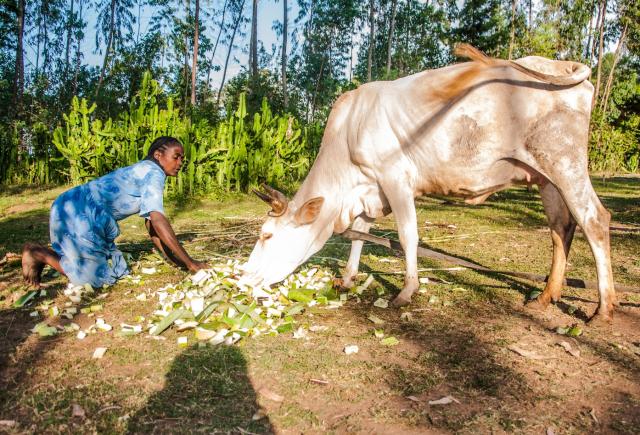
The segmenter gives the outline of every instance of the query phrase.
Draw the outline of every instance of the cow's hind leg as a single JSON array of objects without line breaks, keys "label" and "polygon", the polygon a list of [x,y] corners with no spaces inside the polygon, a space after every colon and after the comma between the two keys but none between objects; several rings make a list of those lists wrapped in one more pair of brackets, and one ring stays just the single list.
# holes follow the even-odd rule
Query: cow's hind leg
[{"label": "cow's hind leg", "polygon": [[564,189],[558,186],[567,204],[578,224],[582,229],[590,246],[595,260],[598,279],[599,301],[599,306],[591,321],[600,322],[600,321],[611,322],[613,313],[613,306],[616,302],[610,254],[610,241],[609,234],[610,214],[601,203],[594,190],[586,173],[583,179],[568,181]]},{"label": "cow's hind leg", "polygon": [[576,223],[572,216],[570,211],[559,192],[554,185],[545,180],[544,182],[540,183],[540,192],[545,211],[549,224],[553,246],[553,254],[550,274],[543,292],[539,295],[537,299],[528,303],[527,307],[545,309],[551,301],[558,302],[561,297],[561,291],[564,279],[566,267],[566,263],[576,227]]},{"label": "cow's hind leg", "polygon": [[530,130],[525,146],[541,171],[558,190],[577,223],[581,227],[590,246],[595,260],[598,279],[599,306],[591,322],[610,322],[613,314],[613,306],[616,302],[611,263],[609,233],[610,214],[601,203],[594,190],[589,177],[587,155],[588,133],[588,118],[582,114],[566,110],[555,111],[542,119]]},{"label": "cow's hind leg", "polygon": [[[358,271],[361,253],[364,241],[360,240],[353,240],[351,247],[351,251],[345,272],[340,283],[339,284],[345,288],[349,288],[353,286],[353,281]],[[352,230],[368,233],[371,226],[374,220],[369,218],[363,214],[356,217],[351,227]]]}]

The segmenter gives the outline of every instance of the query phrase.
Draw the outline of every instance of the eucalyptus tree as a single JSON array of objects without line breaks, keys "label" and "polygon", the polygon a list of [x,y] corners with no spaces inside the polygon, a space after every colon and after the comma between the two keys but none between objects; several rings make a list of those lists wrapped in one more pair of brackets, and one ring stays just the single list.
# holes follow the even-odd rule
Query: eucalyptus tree
[{"label": "eucalyptus tree", "polygon": [[304,41],[300,50],[291,57],[291,61],[289,65],[291,81],[302,95],[300,101],[305,116],[308,121],[316,120],[318,114],[323,120],[330,105],[347,84],[344,73],[349,60],[351,44],[351,33],[354,21],[363,13],[356,0],[299,0],[300,14],[299,21],[305,20],[303,35]]},{"label": "eucalyptus tree", "polygon": [[[25,6],[26,8],[25,0],[16,0],[15,7],[16,22],[15,31],[16,34],[14,78],[13,83],[13,106],[16,116],[20,116],[22,111],[24,94],[24,38]],[[9,32],[4,34],[6,35],[10,34]],[[3,43],[5,42],[3,37]]]},{"label": "eucalyptus tree", "polygon": [[250,42],[249,55],[249,68],[252,77],[256,78],[258,71],[258,51],[257,47],[258,43],[257,33],[258,19],[258,0],[252,0],[252,7],[251,30]]},{"label": "eucalyptus tree", "polygon": [[469,43],[479,49],[491,55],[500,56],[507,53],[510,34],[509,18],[504,4],[499,0],[464,0],[461,7],[456,15],[456,25],[452,33],[455,40]]},{"label": "eucalyptus tree", "polygon": [[288,30],[288,11],[287,0],[283,0],[283,29],[282,33],[283,41],[282,45],[281,62],[281,78],[282,88],[283,102],[285,109],[288,105],[287,88],[287,52]]},{"label": "eucalyptus tree", "polygon": [[209,96],[209,91],[211,88],[211,70],[219,70],[220,66],[214,65],[214,61],[216,52],[220,41],[222,36],[226,29],[226,22],[225,20],[229,5],[231,0],[224,0],[222,11],[217,34],[215,42],[211,51],[209,62],[207,64],[206,84],[205,91],[206,92],[205,99],[208,94]]},{"label": "eucalyptus tree", "polygon": [[127,36],[133,34],[133,26],[135,19],[131,11],[133,4],[133,0],[99,0],[97,4],[98,12],[96,23],[96,50],[99,50],[103,41],[106,41],[102,66],[95,92],[95,98],[99,95],[100,89],[103,83],[110,59],[114,51],[121,49],[126,44]]},{"label": "eucalyptus tree", "polygon": [[200,8],[200,0],[195,0],[194,28],[193,47],[193,54],[191,78],[191,105],[195,107],[196,101],[196,85],[198,65],[198,58],[199,36],[200,14],[199,16]]},{"label": "eucalyptus tree", "polygon": [[50,94],[57,88],[56,79],[64,77],[60,63],[63,59],[64,36],[66,32],[65,17],[65,6],[62,0],[42,0],[27,3],[26,17],[33,20],[33,25],[30,29],[27,23],[27,29],[31,32],[30,44],[35,47],[35,66],[32,83],[35,95],[40,104],[44,104],[45,95]]},{"label": "eucalyptus tree", "polygon": [[390,79],[414,73],[430,68],[436,68],[449,63],[452,59],[449,51],[448,42],[451,37],[450,4],[434,2],[429,3],[416,0],[399,0],[397,4],[392,0],[380,3],[380,9],[374,24],[378,29],[387,29],[377,31],[371,49],[368,39],[364,40],[362,48],[359,52],[358,61],[355,69],[356,77],[363,81],[368,77],[369,64],[368,53],[372,52],[372,79]]},{"label": "eucalyptus tree", "polygon": [[235,38],[238,32],[242,33],[242,25],[245,21],[244,16],[244,7],[247,0],[230,0],[230,11],[233,17],[233,22],[231,26],[231,33],[227,40],[228,45],[227,52],[223,69],[223,74],[216,101],[216,106],[220,105],[219,104],[227,73],[230,58],[234,45]]}]

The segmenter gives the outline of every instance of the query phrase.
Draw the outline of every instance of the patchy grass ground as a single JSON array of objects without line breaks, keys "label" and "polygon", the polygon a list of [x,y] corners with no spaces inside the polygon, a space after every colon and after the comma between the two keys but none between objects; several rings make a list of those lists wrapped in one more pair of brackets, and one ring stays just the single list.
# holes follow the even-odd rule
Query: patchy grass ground
[{"label": "patchy grass ground", "polygon": [[[544,433],[549,427],[557,433],[638,433],[640,426],[640,294],[623,293],[612,330],[594,330],[583,323],[598,305],[596,291],[566,289],[562,302],[542,313],[523,309],[525,297],[540,286],[512,278],[469,271],[443,270],[450,265],[421,259],[421,276],[432,278],[410,306],[401,310],[373,307],[379,295],[395,295],[401,286],[403,263],[382,247],[364,246],[361,282],[371,273],[376,277],[359,304],[353,300],[339,310],[313,309],[299,316],[300,325],[323,325],[329,329],[309,334],[308,339],[293,339],[291,334],[247,340],[234,347],[178,347],[175,330],[164,334],[166,340],[154,340],[146,336],[120,337],[112,331],[94,334],[81,341],[70,333],[42,339],[29,331],[40,319],[29,316],[33,308],[14,309],[11,304],[26,291],[20,280],[19,263],[10,261],[0,268],[0,421],[0,432],[151,432],[316,433],[320,432],[427,433],[478,433],[501,432]],[[428,246],[494,268],[548,273],[552,245],[537,193],[515,188],[493,196],[485,205],[473,207],[437,199],[418,200],[420,235]],[[238,195],[221,202],[205,199],[170,204],[169,215],[187,249],[200,259],[247,256],[253,244],[266,207],[255,199]],[[594,180],[599,194],[614,216],[614,224],[636,228],[632,231],[612,231],[612,250],[615,281],[636,286],[640,281],[640,178],[627,177]],[[0,255],[18,251],[26,240],[46,240],[50,202],[64,189],[39,190],[14,188],[0,192]],[[164,263],[140,285],[121,283],[101,293],[105,321],[115,326],[154,311],[154,300],[139,301],[134,297],[142,291],[181,280],[186,273]],[[131,253],[144,266],[153,262],[151,243],[146,240],[142,220],[134,217],[121,222],[120,249]],[[593,259],[582,233],[577,233],[570,258],[569,276],[596,279]],[[311,261],[339,272],[348,257],[349,243],[336,236]],[[45,270],[46,298],[62,308],[64,280]],[[397,238],[392,219],[378,222],[373,233]],[[373,333],[374,326],[400,341],[395,347],[382,346]],[[576,324],[585,332],[573,338],[556,334],[555,327]],[[84,328],[95,321],[88,314],[79,314],[73,320]],[[515,346],[545,359],[530,359],[508,349]],[[443,406],[428,403],[450,395],[458,401]],[[557,344],[566,340],[581,356],[572,356]],[[91,359],[95,347],[109,348],[103,359]],[[346,356],[343,347],[358,344],[359,353]],[[376,327],[368,318],[373,313],[386,323]],[[73,405],[79,405],[85,416],[73,416]],[[69,322],[55,317],[44,319],[53,324]]]}]

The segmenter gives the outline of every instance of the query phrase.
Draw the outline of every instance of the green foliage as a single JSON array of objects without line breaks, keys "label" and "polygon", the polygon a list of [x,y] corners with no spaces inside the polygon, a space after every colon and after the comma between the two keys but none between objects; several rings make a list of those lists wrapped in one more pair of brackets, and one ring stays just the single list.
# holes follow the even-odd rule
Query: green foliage
[{"label": "green foliage", "polygon": [[278,116],[273,114],[266,99],[262,100],[261,109],[250,118],[247,113],[245,94],[240,94],[237,109],[215,126],[202,119],[195,124],[175,107],[170,97],[165,108],[161,110],[158,103],[161,92],[158,83],[147,73],[143,78],[141,89],[130,104],[129,111],[122,114],[116,120],[108,119],[104,121],[90,118],[96,109],[96,104],[89,106],[86,100],[74,98],[70,114],[64,115],[65,125],[56,129],[53,135],[53,142],[68,164],[63,173],[72,184],[82,183],[122,166],[133,164],[145,156],[152,141],[162,135],[174,136],[182,142],[185,152],[185,163],[179,176],[168,181],[169,193],[190,194],[218,189],[243,191],[262,182],[280,185],[292,183],[305,175],[314,152],[306,140],[306,132],[292,116]]}]

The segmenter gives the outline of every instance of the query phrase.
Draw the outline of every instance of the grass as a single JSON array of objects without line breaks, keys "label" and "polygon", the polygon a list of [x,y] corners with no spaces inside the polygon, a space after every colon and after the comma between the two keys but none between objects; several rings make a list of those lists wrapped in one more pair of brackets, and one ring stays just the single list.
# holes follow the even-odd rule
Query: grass
[{"label": "grass", "polygon": [[[357,304],[354,300],[338,310],[311,309],[297,318],[300,326],[323,325],[327,330],[310,333],[308,339],[294,340],[290,334],[244,341],[233,347],[177,346],[178,333],[170,329],[161,341],[139,336],[119,337],[114,332],[93,334],[81,341],[69,333],[42,340],[29,331],[39,320],[29,315],[33,308],[14,309],[11,302],[24,293],[17,262],[9,263],[0,268],[0,420],[16,421],[15,426],[0,426],[0,431],[14,432],[131,433],[162,432],[252,433],[437,432],[481,433],[496,432],[543,433],[549,427],[557,433],[635,433],[640,422],[640,294],[619,294],[621,304],[611,330],[592,329],[583,322],[597,307],[597,292],[565,288],[562,302],[540,313],[522,307],[527,294],[541,286],[496,274],[446,270],[450,265],[420,258],[421,276],[432,278],[403,310],[375,308],[373,300],[394,295],[402,288],[404,261],[384,248],[367,244],[363,250],[360,283],[371,273],[376,278]],[[428,247],[490,267],[548,274],[552,247],[543,211],[536,191],[513,189],[493,195],[486,204],[474,207],[438,198],[420,198],[417,203],[420,238]],[[171,222],[187,250],[200,259],[248,256],[266,210],[264,205],[249,196],[234,195],[221,200],[205,198],[167,202]],[[133,256],[132,267],[155,265],[159,272],[138,285],[123,281],[103,292],[103,317],[114,326],[148,315],[155,309],[155,300],[137,301],[138,293],[181,280],[187,273],[159,261],[147,239],[142,221],[134,216],[121,222],[120,248]],[[17,252],[26,240],[47,240],[49,203],[63,190],[14,187],[0,190],[0,253]],[[597,178],[593,183],[617,225],[640,225],[640,178],[634,177]],[[611,240],[615,281],[631,285],[640,283],[639,232],[613,231]],[[348,257],[350,243],[336,235],[310,260],[340,273]],[[582,233],[575,235],[568,276],[595,279],[593,258]],[[47,296],[38,299],[63,307],[64,280],[47,271]],[[392,218],[378,221],[372,233],[398,239]],[[556,335],[554,328],[576,323],[585,331],[579,338]],[[401,341],[397,346],[382,346],[372,332],[376,327]],[[508,349],[514,344],[550,358],[541,360],[525,359]],[[567,354],[557,343],[564,339],[581,352],[580,359]],[[461,403],[430,405],[430,401],[451,395]],[[81,313],[73,319],[84,328],[95,320]],[[109,348],[103,360],[90,357],[97,346]],[[342,349],[349,344],[358,344],[359,353],[347,356]],[[377,327],[367,318],[372,313],[386,322]],[[85,417],[72,415],[73,405],[81,406]]]}]

